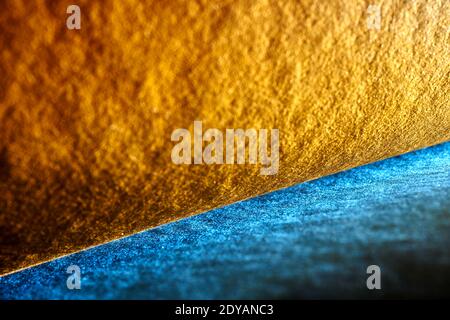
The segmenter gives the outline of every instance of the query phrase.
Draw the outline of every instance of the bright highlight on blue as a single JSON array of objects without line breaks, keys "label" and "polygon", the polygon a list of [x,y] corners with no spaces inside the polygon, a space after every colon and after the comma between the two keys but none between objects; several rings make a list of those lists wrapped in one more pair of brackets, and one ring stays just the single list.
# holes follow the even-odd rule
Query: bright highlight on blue
[{"label": "bright highlight on blue", "polygon": [[[121,299],[126,298],[145,299],[312,298],[343,298],[435,297],[450,296],[450,142],[278,191],[172,223],[7,276],[0,279],[0,299]],[[381,266],[381,290],[368,290],[366,286],[366,268],[373,264]],[[81,290],[69,290],[66,285],[67,267],[74,264],[81,267]]]}]

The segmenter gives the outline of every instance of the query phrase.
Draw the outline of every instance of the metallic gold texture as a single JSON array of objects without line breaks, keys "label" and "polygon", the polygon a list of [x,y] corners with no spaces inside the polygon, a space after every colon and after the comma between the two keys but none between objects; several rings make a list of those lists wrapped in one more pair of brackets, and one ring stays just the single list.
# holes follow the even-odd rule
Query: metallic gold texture
[{"label": "metallic gold texture", "polygon": [[[262,1],[204,1],[76,0],[81,9],[81,30],[67,30],[66,25],[66,8],[75,1],[6,0],[0,2],[0,273],[5,273],[164,223],[270,191],[450,139],[449,76],[449,1],[376,1],[381,7],[381,29],[367,29],[367,8],[373,1]],[[257,165],[178,166],[171,163],[171,132],[177,128],[192,128],[193,120],[202,120],[204,128],[278,128],[280,132],[280,170],[276,176],[261,176]]]}]

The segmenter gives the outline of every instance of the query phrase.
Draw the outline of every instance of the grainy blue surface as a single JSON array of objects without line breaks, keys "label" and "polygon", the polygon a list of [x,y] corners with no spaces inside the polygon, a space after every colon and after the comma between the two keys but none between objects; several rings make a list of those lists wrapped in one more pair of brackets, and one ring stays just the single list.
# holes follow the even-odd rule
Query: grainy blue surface
[{"label": "grainy blue surface", "polygon": [[[87,299],[136,298],[140,299],[281,298],[334,298],[448,297],[450,290],[450,143],[433,147],[278,191],[166,225],[4,277],[0,279],[0,297],[4,299]],[[369,291],[366,287],[366,267],[374,263],[381,267],[382,291]],[[80,265],[82,273],[81,290],[68,290],[66,286],[66,268],[72,264]]]}]

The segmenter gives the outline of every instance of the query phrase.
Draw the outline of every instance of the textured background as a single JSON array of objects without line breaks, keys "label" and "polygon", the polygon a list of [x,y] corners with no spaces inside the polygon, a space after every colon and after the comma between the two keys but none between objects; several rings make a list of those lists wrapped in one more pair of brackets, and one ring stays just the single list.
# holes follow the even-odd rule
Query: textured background
[{"label": "textured background", "polygon": [[[4,0],[0,5],[0,274],[186,216],[276,189],[450,139],[449,76],[449,1],[382,1],[382,23],[380,31],[366,29],[368,1],[165,1],[78,1],[82,15],[82,30],[73,32],[65,28],[66,7],[74,1]],[[170,160],[170,134],[175,128],[191,126],[195,119],[204,121],[204,127],[229,128],[279,128],[281,135],[280,173],[274,177],[261,177],[256,166],[174,166]]]},{"label": "textured background", "polygon": [[[387,298],[450,297],[450,143],[447,143],[288,188],[185,219],[41,265],[0,279],[0,298],[7,299],[112,299],[175,299],[328,298]],[[369,291],[366,287],[366,267],[373,264],[380,265],[382,290]],[[75,263],[81,267],[81,290],[68,290],[66,286],[67,267]]]}]

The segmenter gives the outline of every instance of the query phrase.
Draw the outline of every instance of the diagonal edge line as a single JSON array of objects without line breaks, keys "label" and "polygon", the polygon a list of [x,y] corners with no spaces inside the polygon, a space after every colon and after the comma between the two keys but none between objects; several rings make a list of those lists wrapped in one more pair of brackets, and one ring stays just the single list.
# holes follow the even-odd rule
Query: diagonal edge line
[{"label": "diagonal edge line", "polygon": [[442,144],[450,141],[446,139],[431,145],[421,146],[406,151],[373,161],[364,163],[342,170],[328,174],[314,177],[310,179],[298,182],[256,195],[252,196],[230,203],[217,206],[208,210],[194,213],[186,217],[180,217],[165,223],[150,227],[144,229],[136,232],[93,245],[65,254],[55,256],[55,257],[36,263],[1,274],[0,275],[0,280],[4,277],[24,271],[47,263],[83,252],[101,246],[146,232],[154,229],[158,229],[181,220],[188,219],[195,216],[231,205],[249,200],[258,197],[275,192],[289,188],[296,185],[305,183],[316,180],[339,173],[344,172],[375,163],[407,154],[409,154],[424,149]]}]

